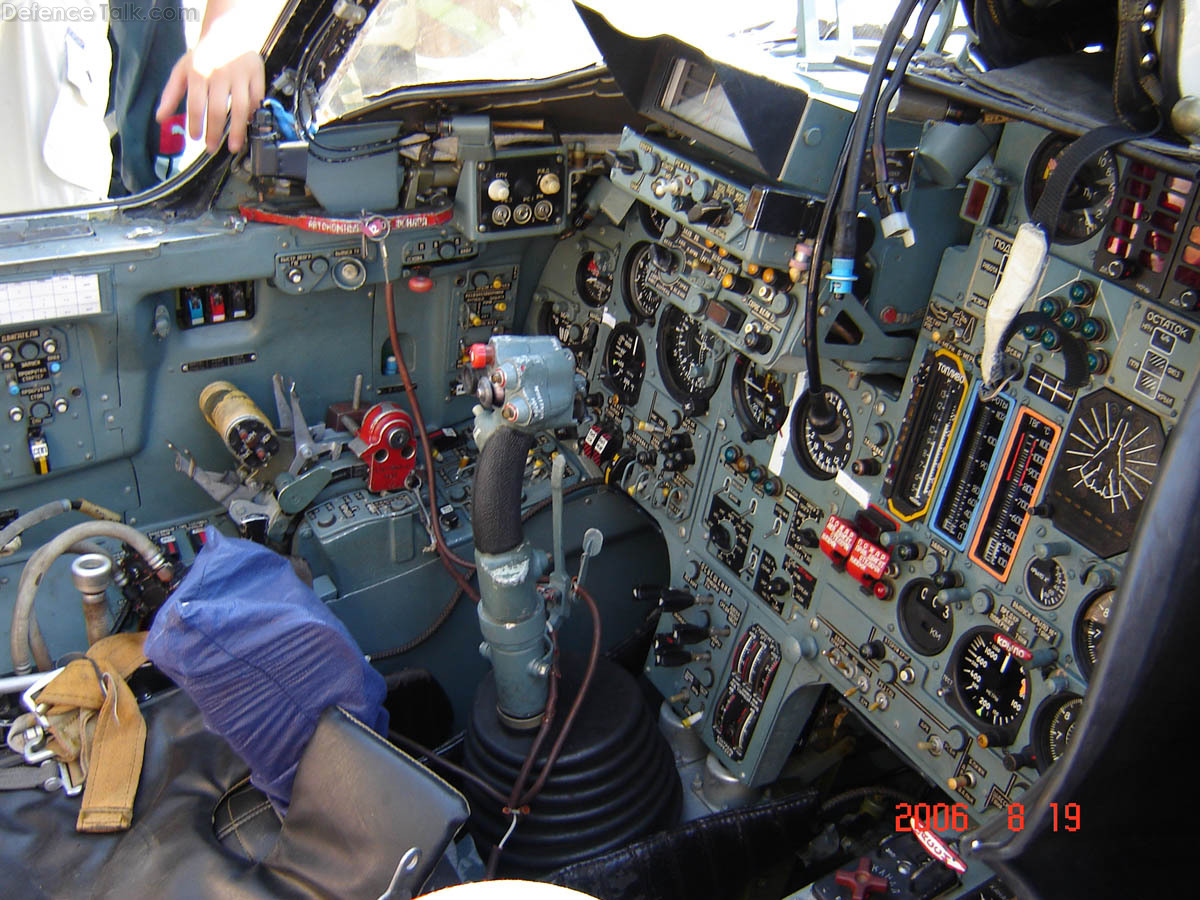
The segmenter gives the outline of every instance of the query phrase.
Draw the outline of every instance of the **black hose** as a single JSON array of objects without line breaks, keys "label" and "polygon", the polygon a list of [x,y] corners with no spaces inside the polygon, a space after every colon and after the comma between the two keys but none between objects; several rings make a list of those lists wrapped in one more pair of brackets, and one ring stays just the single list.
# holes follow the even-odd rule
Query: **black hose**
[{"label": "black hose", "polygon": [[534,443],[534,436],[505,427],[500,427],[486,440],[478,458],[474,481],[472,511],[472,526],[476,551],[489,554],[500,554],[518,547],[522,541],[521,496],[527,455]]},{"label": "black hose", "polygon": [[867,138],[883,79],[904,26],[919,0],[902,0],[885,30],[879,47],[873,62],[853,120],[849,144],[850,150],[836,216],[836,229],[832,249],[835,258],[853,258],[856,250],[855,236],[858,212],[858,197]]},{"label": "black hose", "polygon": [[871,130],[872,156],[877,190],[887,182],[886,151],[884,141],[887,112],[893,98],[900,88],[909,64],[918,49],[923,45],[924,35],[933,16],[941,4],[942,0],[925,0],[925,4],[921,12],[912,35],[905,45],[893,68],[893,72],[876,105]]}]

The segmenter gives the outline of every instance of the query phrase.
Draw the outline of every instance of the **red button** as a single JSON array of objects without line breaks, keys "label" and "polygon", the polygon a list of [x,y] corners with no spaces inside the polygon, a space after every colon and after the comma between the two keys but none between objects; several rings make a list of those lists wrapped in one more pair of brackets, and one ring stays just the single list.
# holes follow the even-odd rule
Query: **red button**
[{"label": "red button", "polygon": [[434,287],[434,282],[431,277],[424,275],[413,275],[408,280],[407,284],[410,291],[420,293],[429,292]]},{"label": "red button", "polygon": [[475,343],[469,349],[469,358],[471,367],[475,369],[481,369],[486,367],[492,359],[492,351],[488,344],[482,343]]}]

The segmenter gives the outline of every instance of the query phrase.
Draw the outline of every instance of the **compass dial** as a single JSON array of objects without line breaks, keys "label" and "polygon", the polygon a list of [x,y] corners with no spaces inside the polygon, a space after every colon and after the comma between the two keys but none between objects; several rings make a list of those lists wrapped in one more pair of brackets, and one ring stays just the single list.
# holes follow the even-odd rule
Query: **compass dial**
[{"label": "compass dial", "polygon": [[1080,399],[1063,442],[1063,449],[1050,485],[1050,493],[1055,502],[1055,524],[1094,553],[1107,558],[1127,549],[1143,503],[1156,477],[1165,439],[1158,416],[1106,388]]},{"label": "compass dial", "polygon": [[827,480],[834,479],[839,471],[848,465],[853,451],[854,429],[849,408],[844,398],[833,389],[825,386],[824,391],[828,403],[832,406],[836,425],[831,433],[823,435],[816,430],[809,421],[808,412],[810,393],[806,391],[797,401],[792,417],[791,442],[797,460],[807,473],[818,479]]}]

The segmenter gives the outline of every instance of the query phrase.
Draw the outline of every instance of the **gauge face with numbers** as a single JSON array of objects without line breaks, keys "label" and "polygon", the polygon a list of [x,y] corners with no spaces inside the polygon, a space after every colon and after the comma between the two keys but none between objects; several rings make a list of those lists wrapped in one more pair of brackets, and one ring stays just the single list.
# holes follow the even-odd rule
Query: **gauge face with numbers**
[{"label": "gauge face with numbers", "polygon": [[707,403],[718,387],[724,367],[723,343],[698,321],[671,304],[662,313],[657,338],[657,355],[664,384],[669,394],[684,407],[687,414],[698,414],[707,409]]},{"label": "gauge face with numbers", "polygon": [[1020,661],[995,638],[1002,633],[993,628],[984,627],[972,631],[965,636],[955,652],[952,671],[958,698],[965,712],[984,726],[1000,728],[1018,723],[1025,712],[1029,701],[1030,683],[1028,676]]},{"label": "gauge face with numbers", "polygon": [[1075,624],[1074,635],[1074,646],[1076,659],[1085,678],[1090,678],[1091,673],[1100,656],[1101,644],[1113,607],[1113,600],[1117,591],[1113,588],[1106,588],[1098,591],[1086,598]]},{"label": "gauge face with numbers", "polygon": [[901,592],[897,605],[898,622],[906,642],[915,650],[925,656],[935,656],[947,648],[954,634],[954,618],[952,606],[936,601],[938,589],[931,579],[919,578],[908,583]]},{"label": "gauge face with numbers", "polygon": [[1036,765],[1039,772],[1043,772],[1066,753],[1072,739],[1075,728],[1082,710],[1083,698],[1077,694],[1066,692],[1048,699],[1039,707],[1035,716],[1033,730],[1035,743]]},{"label": "gauge face with numbers", "polygon": [[[1053,237],[1054,243],[1077,244],[1087,240],[1099,232],[1109,219],[1115,203],[1118,174],[1116,159],[1111,151],[1105,150],[1085,163],[1067,190]],[[1026,174],[1025,188],[1027,208],[1032,213],[1067,146],[1071,143],[1071,139],[1058,135],[1050,135],[1036,150]]]},{"label": "gauge face with numbers", "polygon": [[743,430],[743,440],[750,441],[765,438],[778,432],[786,420],[788,409],[783,382],[775,373],[760,367],[745,356],[738,355],[733,364],[732,388],[734,409]]},{"label": "gauge face with numbers", "polygon": [[623,321],[614,327],[607,341],[604,358],[604,374],[607,385],[624,405],[637,404],[645,373],[646,359],[644,343],[636,327]]},{"label": "gauge face with numbers", "polygon": [[672,258],[667,250],[649,242],[640,242],[632,248],[624,263],[622,286],[627,307],[640,320],[652,320],[661,306],[667,291],[662,277],[668,270],[665,266]]},{"label": "gauge face with numbers", "polygon": [[831,480],[850,463],[854,442],[854,429],[849,407],[843,397],[830,387],[824,387],[824,393],[834,413],[835,423],[833,431],[824,435],[818,432],[809,421],[808,410],[812,398],[807,390],[797,401],[792,417],[791,442],[796,459],[807,473],[820,480]]},{"label": "gauge face with numbers", "polygon": [[608,303],[613,291],[613,275],[609,268],[609,254],[590,251],[580,257],[576,270],[576,288],[582,301],[592,308],[599,308]]}]

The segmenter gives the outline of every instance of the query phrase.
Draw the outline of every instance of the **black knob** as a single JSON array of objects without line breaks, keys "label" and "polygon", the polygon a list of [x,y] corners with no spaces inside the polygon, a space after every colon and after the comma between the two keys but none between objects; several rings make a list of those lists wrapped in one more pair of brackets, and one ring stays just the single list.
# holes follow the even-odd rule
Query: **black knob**
[{"label": "black knob", "polygon": [[651,450],[642,450],[637,453],[637,461],[644,466],[653,466],[657,459],[657,454]]},{"label": "black knob", "polygon": [[1002,758],[1002,763],[1005,769],[1011,772],[1016,772],[1019,768],[1028,767],[1033,767],[1036,763],[1036,757],[1032,747],[1028,746],[1021,750],[1016,752],[1006,752]]},{"label": "black knob", "polygon": [[723,200],[709,200],[696,203],[689,208],[687,214],[688,221],[693,224],[700,224],[719,227],[728,224],[731,219],[731,211],[727,202]]},{"label": "black knob", "polygon": [[779,596],[790,593],[791,587],[789,580],[779,576],[775,576],[769,581],[768,590],[772,595]]},{"label": "black knob", "polygon": [[644,602],[653,602],[657,603],[664,594],[664,587],[661,585],[635,585],[632,590],[632,596],[635,601]]},{"label": "black knob", "polygon": [[1029,513],[1034,516],[1041,518],[1052,518],[1054,510],[1051,503],[1044,501],[1029,508]]},{"label": "black knob", "polygon": [[689,449],[670,454],[664,461],[663,466],[665,470],[674,472],[683,471],[695,463],[695,452]]},{"label": "black knob", "polygon": [[805,547],[812,548],[819,546],[819,538],[815,531],[811,528],[805,528],[797,531],[797,536],[801,545]]},{"label": "black knob", "polygon": [[654,648],[656,653],[666,652],[671,650],[680,648],[680,642],[675,639],[673,634],[665,633],[657,633],[654,637]]},{"label": "black knob", "polygon": [[770,336],[756,330],[744,333],[743,340],[744,345],[749,351],[765,354],[771,349],[773,342]]},{"label": "black knob", "polygon": [[709,639],[711,632],[710,627],[689,623],[677,623],[673,629],[672,635],[676,643],[683,645],[702,643]]},{"label": "black knob", "polygon": [[696,599],[690,592],[680,589],[665,589],[657,601],[657,605],[660,610],[670,613],[681,612],[696,604]]},{"label": "black knob", "polygon": [[886,648],[882,641],[875,640],[864,642],[858,649],[863,658],[869,660],[875,660],[884,658],[886,652]]},{"label": "black knob", "polygon": [[851,467],[853,474],[861,476],[872,476],[878,474],[881,468],[880,462],[873,457],[857,459],[853,461]]},{"label": "black knob", "polygon": [[605,154],[606,160],[610,168],[615,168],[624,174],[629,175],[633,174],[638,171],[640,167],[637,152],[625,150],[609,151]]},{"label": "black knob", "polygon": [[962,586],[964,582],[962,576],[959,572],[952,570],[948,570],[935,574],[932,579],[934,583],[938,588],[943,590]]},{"label": "black knob", "polygon": [[910,543],[903,543],[895,546],[895,555],[902,561],[910,561],[919,558],[920,552],[919,548],[916,544]]},{"label": "black knob", "polygon": [[664,439],[661,446],[666,451],[672,452],[691,448],[693,446],[691,435],[685,432],[670,435]]},{"label": "black knob", "polygon": [[733,548],[735,540],[735,532],[728,522],[722,521],[715,524],[710,531],[711,540],[721,551],[728,551]]},{"label": "black knob", "polygon": [[686,650],[678,647],[665,647],[661,649],[655,648],[655,664],[661,667],[683,667],[693,661],[693,654]]}]

